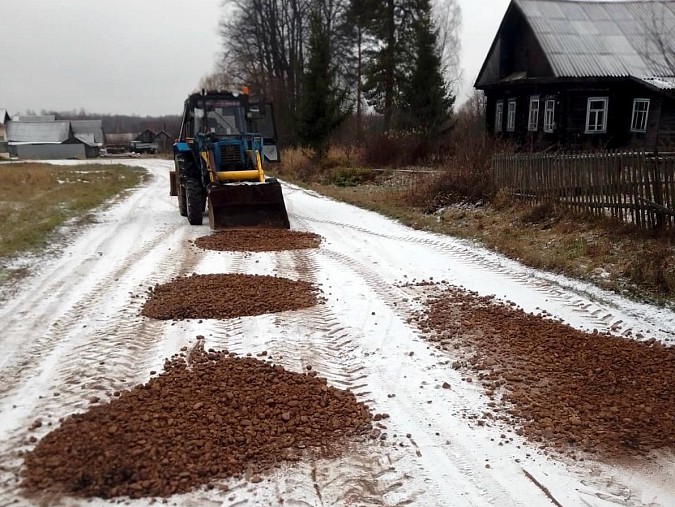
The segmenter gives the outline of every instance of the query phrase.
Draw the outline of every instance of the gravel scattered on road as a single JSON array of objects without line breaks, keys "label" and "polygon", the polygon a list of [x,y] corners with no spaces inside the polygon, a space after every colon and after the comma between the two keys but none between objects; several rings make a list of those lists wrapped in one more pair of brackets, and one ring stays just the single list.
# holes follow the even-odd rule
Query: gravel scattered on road
[{"label": "gravel scattered on road", "polygon": [[318,248],[321,242],[321,236],[314,233],[281,229],[231,229],[212,233],[207,236],[197,238],[193,243],[198,247],[209,250],[224,251],[238,251],[259,252],[293,250]]},{"label": "gravel scattered on road", "polygon": [[576,330],[544,314],[530,315],[510,304],[455,288],[437,288],[437,293],[428,298],[426,310],[418,314],[418,324],[441,349],[457,350],[465,356],[452,365],[466,374],[465,381],[480,380],[492,400],[493,414],[480,416],[479,424],[486,425],[495,417],[516,425],[518,433],[539,444],[573,456],[579,451],[615,456],[644,454],[659,448],[675,448],[675,390],[675,349],[654,340],[638,340]]},{"label": "gravel scattered on road", "polygon": [[368,433],[372,417],[367,407],[357,402],[353,393],[330,386],[314,372],[298,373],[287,371],[281,366],[246,357],[196,347],[187,356],[175,355],[164,363],[164,372],[142,385],[119,393],[107,403],[93,406],[85,413],[72,415],[63,420],[61,426],[47,435],[25,456],[22,485],[27,494],[53,492],[85,497],[164,497],[211,484],[217,477],[244,476],[259,483],[265,471],[283,460],[297,461],[309,450],[335,456],[346,443]]},{"label": "gravel scattered on road", "polygon": [[236,274],[195,274],[185,277],[179,277],[166,284],[159,284],[150,290],[150,295],[141,312],[144,316],[161,320],[204,319],[224,319],[302,309],[316,305],[320,300],[318,287],[308,282],[291,280],[286,278],[262,275]]}]

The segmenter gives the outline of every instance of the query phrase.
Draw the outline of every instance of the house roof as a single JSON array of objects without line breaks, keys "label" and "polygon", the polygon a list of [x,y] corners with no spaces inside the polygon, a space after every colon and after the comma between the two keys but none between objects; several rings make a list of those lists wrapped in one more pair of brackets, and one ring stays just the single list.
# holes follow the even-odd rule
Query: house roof
[{"label": "house roof", "polygon": [[95,135],[92,133],[78,133],[80,134],[74,133],[74,137],[85,144],[86,144],[90,146],[101,146],[101,143],[97,143],[95,139]]},{"label": "house roof", "polygon": [[0,125],[4,125],[9,118],[9,114],[8,114],[6,109],[0,108]]},{"label": "house roof", "polygon": [[[657,45],[660,39],[671,45],[672,34],[675,30],[675,0],[645,1],[587,1],[565,0],[513,0],[506,15],[514,8],[519,10],[531,28],[546,57],[555,77],[575,78],[594,77],[628,77],[652,81],[647,83],[662,89],[674,88],[675,69],[667,63]],[[496,46],[504,25],[503,21],[490,51],[491,55]],[[482,69],[477,82],[481,81]]]},{"label": "house roof", "polygon": [[103,143],[103,129],[102,120],[98,119],[96,120],[72,120],[71,123],[74,135],[82,140],[86,137],[88,140],[91,136],[91,142],[100,145]]},{"label": "house roof", "polygon": [[51,122],[55,121],[56,117],[55,115],[18,115],[15,119],[22,122]]},{"label": "house roof", "polygon": [[157,139],[161,137],[163,137],[167,139],[170,139],[171,137],[165,130],[161,130],[155,134],[153,139]]},{"label": "house roof", "polygon": [[64,121],[37,122],[31,121],[27,122],[21,121],[9,121],[7,124],[7,141],[12,142],[43,143],[61,143],[67,140],[70,136],[70,121]]}]

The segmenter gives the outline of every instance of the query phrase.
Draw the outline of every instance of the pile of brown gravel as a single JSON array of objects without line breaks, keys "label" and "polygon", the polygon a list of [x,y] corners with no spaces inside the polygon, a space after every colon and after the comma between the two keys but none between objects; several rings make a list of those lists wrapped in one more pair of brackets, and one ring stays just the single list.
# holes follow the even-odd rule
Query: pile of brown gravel
[{"label": "pile of brown gravel", "polygon": [[496,415],[519,426],[518,432],[533,441],[552,443],[556,449],[574,455],[575,450],[611,455],[642,454],[658,448],[675,447],[675,349],[651,340],[645,342],[577,330],[541,315],[531,315],[507,305],[451,287],[429,298],[427,311],[419,317],[419,324],[442,349],[458,348],[465,353],[466,361],[456,361],[452,366],[473,373],[494,400],[501,398],[507,404],[505,412],[497,406]]},{"label": "pile of brown gravel", "polygon": [[155,286],[150,292],[150,296],[142,310],[142,315],[160,320],[201,319],[223,319],[302,309],[316,305],[319,301],[319,290],[311,283],[270,276],[242,274],[196,274],[186,277],[179,277],[168,283]]},{"label": "pile of brown gravel", "polygon": [[207,250],[228,251],[244,251],[255,252],[309,249],[318,248],[321,242],[321,237],[313,233],[280,229],[231,229],[213,233],[213,234],[195,239],[194,244],[199,247]]},{"label": "pile of brown gravel", "polygon": [[223,352],[196,350],[190,353],[188,360],[178,356],[166,361],[164,372],[147,383],[116,395],[109,403],[92,407],[87,413],[68,416],[57,429],[43,438],[25,457],[22,484],[27,494],[51,491],[86,497],[93,496],[107,498],[127,495],[133,498],[152,496],[161,497],[188,491],[210,483],[217,478],[246,475],[254,482],[261,481],[260,474],[282,460],[299,460],[306,447],[335,453],[351,438],[370,430],[371,414],[363,404],[358,403],[352,393],[329,386],[313,372],[301,375],[253,358],[238,358]]}]

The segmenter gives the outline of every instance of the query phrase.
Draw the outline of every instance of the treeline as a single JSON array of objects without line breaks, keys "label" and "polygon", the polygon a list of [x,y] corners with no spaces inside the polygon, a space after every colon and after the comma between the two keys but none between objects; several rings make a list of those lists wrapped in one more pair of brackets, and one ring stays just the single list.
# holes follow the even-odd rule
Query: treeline
[{"label": "treeline", "polygon": [[[103,114],[90,113],[82,109],[70,111],[54,111],[42,110],[39,115],[55,115],[57,120],[75,120],[102,119],[103,129],[106,134],[123,133],[139,133],[147,129],[149,129],[156,133],[162,130],[166,131],[170,137],[177,137],[180,127],[181,118],[179,115],[149,116],[144,117],[133,115]],[[36,113],[29,111],[28,116]]]},{"label": "treeline", "polygon": [[201,87],[210,88],[247,85],[253,94],[269,98],[274,102],[279,140],[284,145],[300,145],[312,148],[320,159],[325,152],[332,138],[339,134],[343,141],[360,142],[377,132],[403,132],[415,135],[425,141],[439,140],[451,128],[454,101],[453,80],[458,78],[458,66],[460,11],[455,0],[385,0],[226,0],[227,17],[220,23],[223,53],[216,72],[202,79]]}]

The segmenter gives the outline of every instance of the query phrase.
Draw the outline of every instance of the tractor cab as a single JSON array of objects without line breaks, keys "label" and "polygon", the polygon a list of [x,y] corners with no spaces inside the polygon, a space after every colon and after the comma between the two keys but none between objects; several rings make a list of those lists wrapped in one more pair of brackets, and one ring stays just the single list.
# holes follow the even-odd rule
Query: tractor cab
[{"label": "tractor cab", "polygon": [[214,229],[233,227],[275,227],[288,228],[289,224],[280,184],[275,178],[265,178],[263,162],[279,162],[272,105],[264,102],[251,102],[247,92],[202,91],[189,96],[185,103],[179,139],[174,146],[175,170],[171,178],[172,183],[171,194],[179,196],[179,208],[191,224],[200,224],[204,208],[207,200],[210,226]]},{"label": "tractor cab", "polygon": [[214,100],[201,105],[206,109],[198,108],[194,108],[194,136],[200,133],[207,133],[219,137],[236,135],[240,135],[249,131],[246,120],[246,113],[244,105],[238,101],[232,100]]}]

